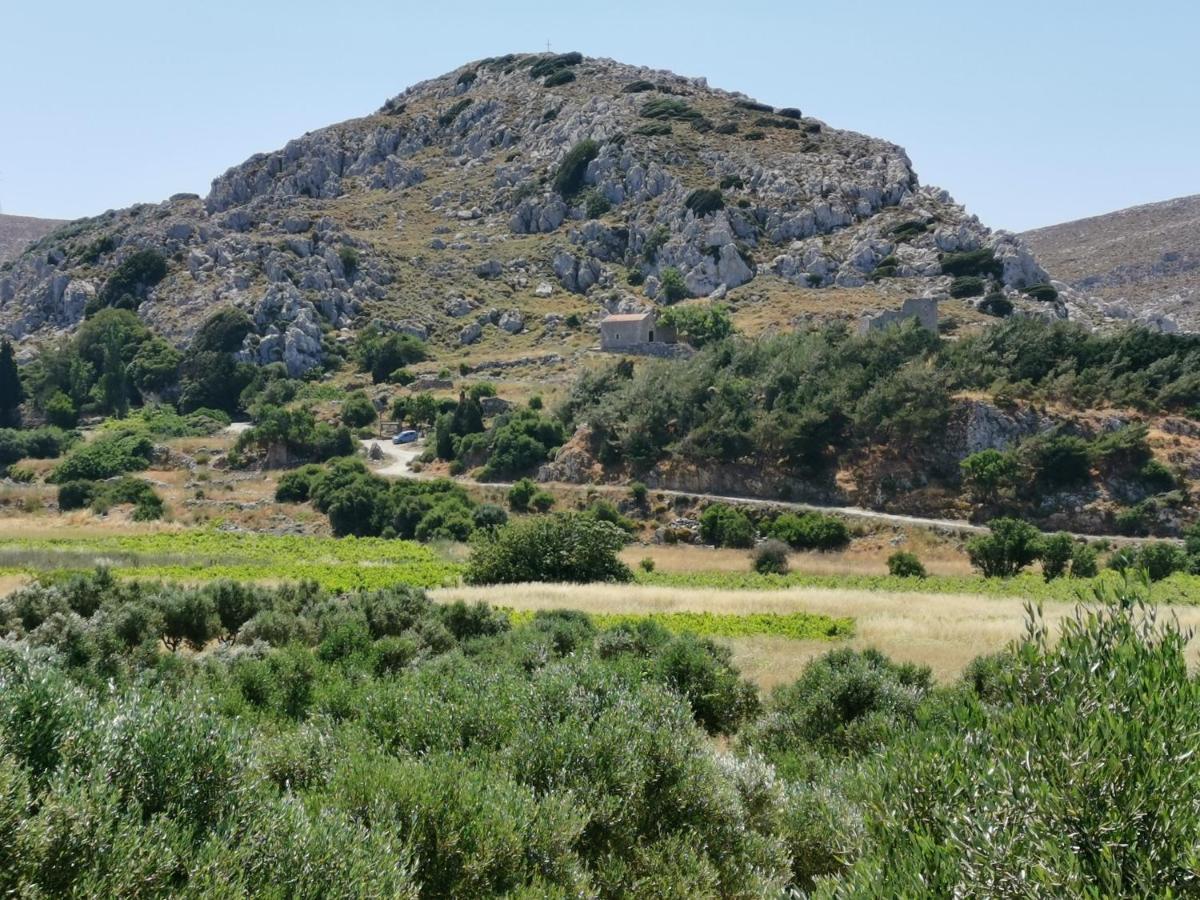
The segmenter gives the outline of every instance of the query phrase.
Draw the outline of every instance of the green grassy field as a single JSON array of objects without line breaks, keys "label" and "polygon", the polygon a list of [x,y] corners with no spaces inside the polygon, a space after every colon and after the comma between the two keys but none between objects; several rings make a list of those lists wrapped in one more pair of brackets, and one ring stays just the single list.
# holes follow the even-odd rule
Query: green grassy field
[{"label": "green grassy field", "polygon": [[[702,636],[727,638],[765,636],[779,637],[799,640],[834,639],[851,636],[854,632],[854,619],[803,612],[781,613],[754,613],[734,614],[703,612],[665,612],[658,613],[589,613],[588,618],[599,628],[604,629],[650,621],[660,625],[672,633],[690,633]],[[534,619],[535,611],[505,609],[515,627],[526,624]]]},{"label": "green grassy field", "polygon": [[0,540],[0,568],[9,573],[44,575],[52,571],[88,569],[105,564],[118,576],[187,581],[200,581],[225,578],[254,581],[316,581],[328,590],[370,589],[397,584],[432,587],[458,583],[461,567],[428,547],[413,542],[366,538],[340,538],[272,535],[204,529],[191,531],[96,537],[10,539]]}]

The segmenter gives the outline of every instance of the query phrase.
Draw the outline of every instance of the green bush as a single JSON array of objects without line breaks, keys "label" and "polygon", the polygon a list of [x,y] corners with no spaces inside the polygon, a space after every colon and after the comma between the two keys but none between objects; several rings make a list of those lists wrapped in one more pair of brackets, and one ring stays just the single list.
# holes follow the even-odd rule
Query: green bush
[{"label": "green bush", "polygon": [[724,208],[724,200],[722,192],[718,189],[697,189],[690,192],[685,200],[685,207],[694,213],[695,217],[700,218]]},{"label": "green bush", "polygon": [[349,394],[341,406],[340,417],[343,423],[350,428],[360,428],[371,424],[377,420],[378,414],[372,401],[361,391],[356,391]]},{"label": "green bush", "polygon": [[1050,581],[1068,574],[1068,568],[1071,564],[1075,553],[1074,540],[1069,534],[1061,533],[1043,538],[1039,553],[1045,580]]},{"label": "green bush", "polygon": [[49,479],[52,483],[61,484],[72,481],[96,481],[148,468],[153,448],[151,440],[142,432],[118,430],[78,446],[54,469]]},{"label": "green bush", "polygon": [[788,558],[789,552],[789,546],[781,541],[772,539],[764,542],[753,550],[752,557],[752,567],[758,574],[786,574],[789,570]]},{"label": "green bush", "polygon": [[[984,705],[967,695],[952,704],[949,719],[963,724],[905,735],[882,762],[888,780],[870,792],[866,805],[887,813],[869,825],[864,851],[841,878],[818,895],[907,896],[989,896],[1030,889],[1030,876],[1057,896],[1113,895],[1166,896],[1187,891],[1186,861],[1199,825],[1188,801],[1197,764],[1184,750],[1200,723],[1200,682],[1189,674],[1178,624],[1168,619],[1147,620],[1139,592],[1125,586],[1098,609],[1081,609],[1058,631],[1035,619],[1012,662],[1012,671],[998,684],[999,702]],[[1124,714],[1080,716],[1079,709],[1137,710],[1138,727],[1131,732]],[[1089,764],[1060,766],[1062,760],[1089,760]],[[1104,798],[1076,805],[1080,797]]]},{"label": "green bush", "polygon": [[107,307],[117,307],[134,310],[146,296],[148,292],[166,277],[168,270],[166,258],[156,250],[147,249],[134,252],[119,264],[93,298],[88,301],[85,315],[90,316]]},{"label": "green bush", "polygon": [[642,117],[654,119],[689,120],[701,118],[701,113],[682,100],[670,97],[664,97],[648,101],[642,106],[639,113]]},{"label": "green bush", "polygon": [[1052,302],[1058,299],[1058,292],[1051,284],[1037,284],[1024,289],[1025,294],[1035,300],[1046,302]]},{"label": "green bush", "polygon": [[594,219],[599,218],[611,210],[612,206],[605,196],[595,189],[591,189],[585,193],[584,201],[586,214],[589,219]]},{"label": "green bush", "polygon": [[438,124],[443,127],[447,127],[451,125],[460,114],[473,104],[472,98],[462,98],[438,115]]},{"label": "green bush", "polygon": [[553,182],[554,189],[563,197],[569,199],[573,197],[582,189],[588,164],[599,155],[600,146],[595,140],[583,139],[569,149],[560,163]]},{"label": "green bush", "polygon": [[532,581],[592,582],[629,581],[633,574],[616,556],[627,540],[625,533],[615,526],[588,516],[572,513],[558,514],[514,521],[474,541],[464,580],[471,584],[517,583]]},{"label": "green bush", "polygon": [[543,86],[548,88],[560,86],[575,81],[576,77],[575,73],[567,69],[560,69],[547,76],[543,82]]},{"label": "green bush", "polygon": [[1000,278],[1002,274],[1002,264],[996,258],[993,250],[985,248],[980,250],[951,253],[946,254],[942,257],[941,266],[942,274],[956,277],[971,276]]},{"label": "green bush", "polygon": [[766,715],[748,729],[741,739],[746,747],[761,753],[787,772],[802,763],[805,750],[836,756],[863,754],[889,744],[916,725],[920,701],[933,687],[930,668],[894,663],[876,650],[857,651],[848,648],[835,650],[809,663],[796,683],[775,689],[765,709]]},{"label": "green bush", "polygon": [[967,543],[967,551],[971,562],[986,577],[999,577],[1006,578],[1014,576],[1037,559],[1041,550],[1041,537],[1037,529],[1027,523],[1017,519],[1002,517],[994,519],[989,523],[990,533],[971,538]]},{"label": "green bush", "polygon": [[980,311],[990,316],[1001,318],[1005,318],[1011,315],[1014,309],[1013,303],[1001,293],[993,293],[987,295],[978,307]]},{"label": "green bush", "polygon": [[887,562],[889,574],[895,577],[912,578],[927,578],[927,572],[920,560],[915,554],[905,551],[896,551],[889,556]]},{"label": "green bush", "polygon": [[966,298],[980,296],[985,293],[986,286],[983,279],[975,276],[961,276],[955,278],[952,282],[949,289],[950,296],[956,298]]},{"label": "green bush", "polygon": [[534,493],[530,499],[529,504],[534,510],[540,513],[545,513],[555,506],[556,500],[553,494],[548,491],[543,489],[539,489]]},{"label": "green bush", "polygon": [[529,508],[530,502],[538,490],[536,483],[528,478],[522,478],[513,484],[506,495],[511,509],[517,512],[524,512]]},{"label": "green bush", "polygon": [[809,550],[830,551],[844,548],[850,541],[849,529],[841,519],[816,512],[807,512],[800,515],[785,513],[777,517],[768,528],[768,533],[796,550]]},{"label": "green bush", "polygon": [[622,87],[621,92],[630,94],[648,92],[655,89],[655,85],[651,82],[643,79],[639,79],[632,82],[628,83]]},{"label": "green bush", "polygon": [[56,391],[45,404],[44,411],[48,423],[53,426],[65,429],[75,428],[78,418],[78,411],[72,400],[63,391]]},{"label": "green bush", "polygon": [[684,299],[690,295],[681,272],[676,267],[667,267],[659,272],[660,289],[661,295],[668,304]]},{"label": "green bush", "polygon": [[722,504],[716,503],[705,508],[700,518],[700,535],[704,541],[719,547],[750,548],[754,546],[756,530],[753,524],[745,514],[736,508]]}]

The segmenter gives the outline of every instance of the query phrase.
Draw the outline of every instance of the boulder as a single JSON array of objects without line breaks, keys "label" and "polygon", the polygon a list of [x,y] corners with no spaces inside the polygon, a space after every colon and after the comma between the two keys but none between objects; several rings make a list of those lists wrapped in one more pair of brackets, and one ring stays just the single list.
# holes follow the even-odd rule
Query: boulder
[{"label": "boulder", "polygon": [[511,334],[517,334],[524,330],[525,326],[525,321],[523,313],[518,309],[514,308],[505,312],[500,316],[498,324],[501,329]]},{"label": "boulder", "polygon": [[470,345],[476,343],[482,337],[482,327],[478,322],[469,324],[462,329],[459,334],[459,340],[462,345]]}]

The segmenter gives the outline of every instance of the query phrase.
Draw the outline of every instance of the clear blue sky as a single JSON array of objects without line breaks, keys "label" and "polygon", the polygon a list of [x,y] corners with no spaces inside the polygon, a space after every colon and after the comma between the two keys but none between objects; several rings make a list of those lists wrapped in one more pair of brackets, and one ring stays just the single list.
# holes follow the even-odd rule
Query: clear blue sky
[{"label": "clear blue sky", "polygon": [[744,91],[769,103],[799,107],[831,124],[886,138],[906,147],[923,182],[944,187],[989,225],[1018,230],[1200,191],[1200,5],[1184,1],[1047,0],[994,3],[906,2],[688,2],[428,2],[252,0],[181,3],[141,0],[43,2],[8,0],[0,6],[0,207],[8,213],[68,218],[188,191],[205,194],[213,177],[254,152],[271,150],[308,130],[367,113],[412,82],[441,74],[473,58],[554,47],[707,77],[713,86]]}]

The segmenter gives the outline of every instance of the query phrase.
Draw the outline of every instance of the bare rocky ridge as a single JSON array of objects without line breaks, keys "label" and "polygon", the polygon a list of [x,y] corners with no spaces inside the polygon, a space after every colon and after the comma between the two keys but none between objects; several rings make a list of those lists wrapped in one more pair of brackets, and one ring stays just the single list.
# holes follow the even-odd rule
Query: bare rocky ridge
[{"label": "bare rocky ridge", "polygon": [[1200,194],[1159,203],[1149,204],[1026,232],[1022,236],[1054,277],[1081,292],[1096,297],[1099,314],[1115,321],[1175,322],[1182,330],[1200,331]]},{"label": "bare rocky ridge", "polygon": [[[829,300],[822,313],[845,316],[844,299],[852,289],[878,295],[880,308],[897,307],[905,296],[945,296],[952,278],[941,273],[940,255],[986,248],[994,251],[1000,288],[1020,313],[1065,318],[1072,307],[1071,294],[1038,302],[1021,292],[1048,279],[1029,249],[1015,234],[991,231],[939,189],[921,185],[905,152],[893,143],[834,128],[795,109],[774,110],[698,80],[606,60],[542,54],[479,61],[408,89],[373,114],[306,134],[277,151],[257,155],[215,179],[207,198],[185,195],[72,223],[49,235],[0,272],[0,328],[17,339],[40,340],[76,326],[115,268],[139,249],[152,249],[168,259],[168,273],[137,309],[151,327],[182,345],[217,307],[245,308],[257,324],[240,355],[258,363],[282,361],[294,375],[317,365],[330,346],[371,323],[416,333],[446,353],[464,348],[500,357],[590,340],[591,331],[572,338],[562,321],[568,311],[589,324],[608,311],[638,309],[663,300],[663,274],[675,269],[690,295],[757,299],[783,291],[815,291]],[[574,178],[561,179],[564,158],[573,151],[584,158]]]},{"label": "bare rocky ridge", "polygon": [[61,220],[0,214],[0,264],[15,258],[29,245],[65,223]]}]

